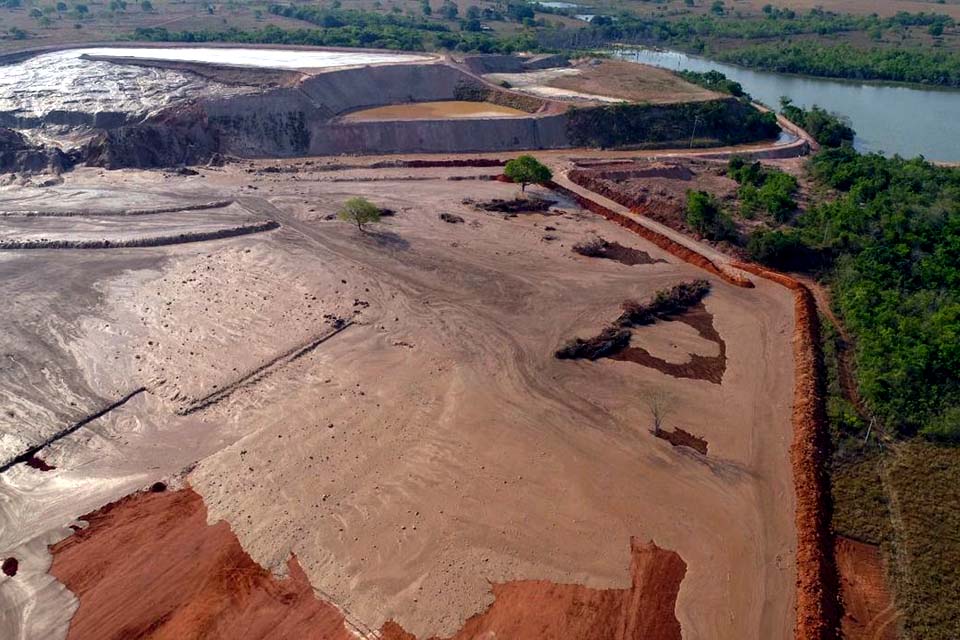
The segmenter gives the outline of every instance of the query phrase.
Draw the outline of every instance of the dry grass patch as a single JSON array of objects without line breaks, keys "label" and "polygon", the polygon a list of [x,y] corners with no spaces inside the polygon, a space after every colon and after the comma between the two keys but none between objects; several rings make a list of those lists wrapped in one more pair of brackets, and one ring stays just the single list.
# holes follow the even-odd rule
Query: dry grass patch
[{"label": "dry grass patch", "polygon": [[913,442],[894,446],[894,452],[886,461],[892,504],[895,561],[891,565],[893,583],[897,604],[904,612],[903,624],[906,638],[929,640],[956,640],[960,635],[960,512],[960,449],[934,446],[928,443]]}]

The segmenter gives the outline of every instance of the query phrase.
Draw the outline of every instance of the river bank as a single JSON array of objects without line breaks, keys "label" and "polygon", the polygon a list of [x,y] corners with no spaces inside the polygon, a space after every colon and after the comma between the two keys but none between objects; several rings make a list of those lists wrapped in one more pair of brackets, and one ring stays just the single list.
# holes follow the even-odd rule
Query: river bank
[{"label": "river bank", "polygon": [[960,90],[934,89],[898,84],[827,79],[753,70],[677,51],[630,47],[611,50],[614,56],[624,60],[673,70],[718,71],[740,84],[754,99],[774,108],[778,106],[781,95],[788,97],[797,105],[806,108],[816,105],[849,118],[857,134],[855,146],[860,152],[873,152],[910,157],[921,155],[928,159],[945,162],[960,162],[960,133],[953,125],[956,113],[960,113]]}]

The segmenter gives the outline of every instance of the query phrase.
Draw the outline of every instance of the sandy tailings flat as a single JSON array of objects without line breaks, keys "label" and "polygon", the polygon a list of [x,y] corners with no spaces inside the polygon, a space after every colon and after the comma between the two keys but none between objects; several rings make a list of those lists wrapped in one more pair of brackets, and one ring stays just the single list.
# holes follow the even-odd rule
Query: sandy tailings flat
[{"label": "sandy tailings flat", "polygon": [[[786,638],[793,624],[793,496],[787,452],[790,436],[792,299],[764,280],[750,291],[715,280],[704,307],[726,347],[722,381],[676,377],[629,360],[560,361],[552,353],[570,337],[593,335],[618,315],[620,303],[705,274],[567,201],[561,215],[524,214],[511,218],[475,210],[460,200],[513,197],[515,186],[469,178],[491,173],[489,169],[388,169],[369,182],[364,171],[314,172],[303,163],[297,173],[262,173],[244,164],[158,184],[157,173],[75,171],[62,187],[64,195],[112,181],[130,191],[205,201],[234,198],[246,217],[277,220],[280,229],[241,237],[154,248],[10,252],[0,257],[8,296],[23,291],[15,317],[3,316],[4,332],[19,338],[19,371],[56,364],[16,392],[39,425],[48,403],[50,423],[73,418],[132,387],[146,390],[133,400],[40,452],[50,472],[18,465],[2,476],[4,515],[0,554],[24,559],[17,577],[0,577],[0,601],[40,594],[29,614],[0,618],[12,637],[61,637],[67,630],[62,611],[78,608],[70,637],[88,637],[91,621],[159,630],[166,621],[149,593],[168,594],[183,576],[155,564],[125,562],[160,538],[177,540],[178,512],[196,522],[205,507],[208,530],[185,548],[213,572],[212,547],[249,573],[251,594],[262,588],[291,604],[293,620],[315,621],[331,602],[353,629],[407,637],[487,637],[593,638],[590,629],[615,628],[625,637],[675,637],[677,621],[684,638]],[[51,578],[44,546],[67,537],[75,519],[152,482],[184,471],[191,490],[156,494],[138,529],[136,501],[97,516],[91,531],[59,545]],[[672,339],[661,326],[632,342],[671,363],[715,355],[717,348],[682,325]],[[707,458],[654,436],[642,395],[666,391],[676,400],[667,424],[709,441]],[[344,199],[360,194],[397,212],[366,234],[329,217]],[[571,246],[593,235],[647,252],[657,263],[632,265],[574,254]],[[78,559],[108,552],[118,555],[93,574]],[[542,632],[532,636],[509,625],[542,616]],[[246,602],[276,619],[273,607],[255,592]],[[138,601],[109,594],[147,590]],[[464,223],[443,222],[439,213],[460,215]]]},{"label": "sandy tailings flat", "polygon": [[528,113],[513,108],[494,104],[462,101],[440,101],[436,102],[415,103],[389,106],[366,109],[348,114],[343,119],[350,121],[405,120],[414,120],[456,118],[470,118],[529,117]]}]

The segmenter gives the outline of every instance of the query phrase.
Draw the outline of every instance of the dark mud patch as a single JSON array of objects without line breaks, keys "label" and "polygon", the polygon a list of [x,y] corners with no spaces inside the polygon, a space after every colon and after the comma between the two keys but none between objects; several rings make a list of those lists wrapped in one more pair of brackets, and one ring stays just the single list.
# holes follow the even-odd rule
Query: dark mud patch
[{"label": "dark mud patch", "polygon": [[665,440],[675,447],[680,446],[688,447],[703,455],[707,455],[708,446],[708,442],[704,439],[688,432],[680,428],[674,428],[673,432],[662,429],[653,432],[655,436]]},{"label": "dark mud patch", "polygon": [[0,567],[3,573],[9,577],[13,577],[17,574],[19,566],[19,562],[17,558],[9,557],[5,559]]},{"label": "dark mud patch", "polygon": [[500,213],[510,215],[535,213],[549,215],[562,215],[558,213],[553,214],[549,213],[550,208],[557,204],[558,201],[540,198],[515,198],[510,200],[494,199],[487,201],[475,201],[471,199],[464,199],[463,204],[472,206],[479,210],[492,213]]},{"label": "dark mud patch", "polygon": [[24,461],[28,467],[44,472],[56,469],[56,466],[48,464],[47,462],[35,455],[32,455]]},{"label": "dark mud patch", "polygon": [[572,250],[581,255],[612,260],[628,266],[642,265],[667,262],[661,259],[655,259],[644,251],[605,240],[600,237],[592,240],[574,245]]},{"label": "dark mud patch", "polygon": [[[700,379],[719,384],[726,369],[726,344],[713,325],[713,316],[706,309],[702,301],[710,290],[710,283],[704,279],[679,283],[671,288],[658,291],[649,301],[643,302],[628,300],[623,303],[621,315],[598,335],[587,339],[575,338],[556,351],[554,356],[560,359],[583,359],[596,360],[602,357],[631,362],[656,369],[668,375],[680,378]],[[689,325],[703,338],[717,344],[719,348],[719,356],[705,356],[693,354],[688,362],[680,364],[669,362],[653,355],[641,347],[631,347],[632,328],[654,324],[659,321],[679,321]]]},{"label": "dark mud patch", "polygon": [[713,325],[713,316],[706,309],[701,301],[693,307],[668,318],[664,318],[684,323],[696,330],[701,337],[718,345],[720,353],[716,356],[705,356],[698,354],[691,354],[690,360],[685,363],[672,363],[655,356],[642,347],[628,347],[606,356],[615,360],[630,362],[656,369],[662,373],[678,378],[703,380],[719,385],[726,370],[726,343]]}]

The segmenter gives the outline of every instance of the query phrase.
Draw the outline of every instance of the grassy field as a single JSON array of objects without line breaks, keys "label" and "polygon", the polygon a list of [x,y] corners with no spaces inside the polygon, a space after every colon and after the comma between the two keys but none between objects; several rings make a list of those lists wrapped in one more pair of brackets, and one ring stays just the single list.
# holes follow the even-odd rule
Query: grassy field
[{"label": "grassy field", "polygon": [[956,640],[960,635],[960,570],[960,449],[913,441],[888,445],[881,451],[874,445],[855,454],[848,449],[844,460],[835,461],[831,480],[834,503],[833,526],[837,534],[880,546],[888,562],[888,580],[902,614],[903,636],[906,640]]},{"label": "grassy field", "polygon": [[890,496],[892,540],[886,547],[892,554],[892,580],[898,606],[904,611],[905,638],[921,640],[956,640],[960,635],[960,503],[960,449],[941,447],[916,441],[892,446],[882,465],[884,480]]},{"label": "grassy field", "polygon": [[839,381],[838,345],[843,343],[827,319],[822,319],[825,363],[828,377],[828,406],[834,450],[831,480],[833,500],[833,529],[839,535],[880,546],[887,560],[888,580],[901,613],[904,640],[956,640],[960,634],[960,552],[960,448],[940,446],[919,441],[879,443],[876,432],[866,438],[867,423],[858,416],[852,404],[844,398]]}]

